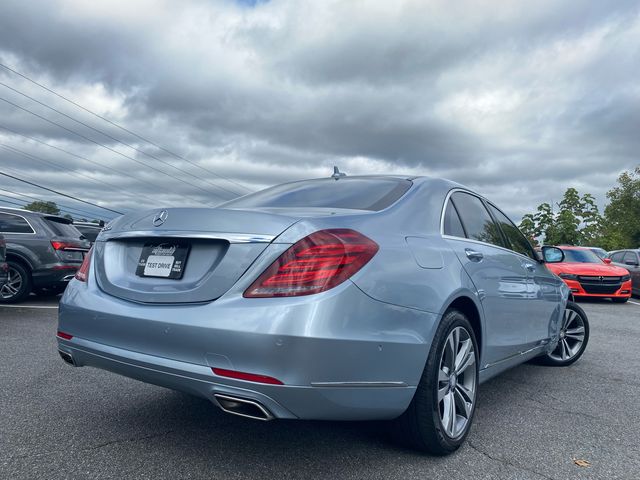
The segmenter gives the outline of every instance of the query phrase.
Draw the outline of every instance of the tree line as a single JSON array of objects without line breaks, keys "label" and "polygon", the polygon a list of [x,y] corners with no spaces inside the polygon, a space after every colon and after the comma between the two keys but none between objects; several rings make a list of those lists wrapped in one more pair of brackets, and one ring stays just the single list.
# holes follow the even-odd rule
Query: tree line
[{"label": "tree line", "polygon": [[[60,215],[61,213],[60,209],[56,203],[52,201],[34,201],[24,206],[24,209],[32,211],[37,212],[53,215]],[[67,213],[62,216],[73,221],[73,220],[86,222],[90,221],[85,218],[75,218]],[[92,219],[91,221],[94,223],[98,223],[102,220],[98,219]]]},{"label": "tree line", "polygon": [[559,245],[563,244],[589,246],[598,246],[608,250],[640,247],[640,166],[633,170],[624,172],[618,177],[616,186],[607,192],[608,203],[601,215],[592,195],[588,193],[580,194],[577,189],[571,187],[566,190],[561,201],[554,206],[549,203],[543,203],[538,206],[535,212],[524,215],[519,226],[523,233],[538,243],[538,239],[543,239],[542,243],[550,245]]}]

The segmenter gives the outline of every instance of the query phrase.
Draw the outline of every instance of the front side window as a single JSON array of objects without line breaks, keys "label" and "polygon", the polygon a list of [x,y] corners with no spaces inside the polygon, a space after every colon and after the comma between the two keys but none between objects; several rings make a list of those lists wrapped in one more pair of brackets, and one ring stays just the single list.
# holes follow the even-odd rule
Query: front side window
[{"label": "front side window", "polygon": [[636,253],[632,251],[627,251],[624,256],[624,260],[623,263],[630,265],[637,265],[638,261]]},{"label": "front side window", "polygon": [[30,234],[35,233],[29,224],[23,217],[16,215],[4,213],[0,213],[0,233],[7,233]]},{"label": "front side window", "polygon": [[529,242],[526,238],[509,218],[494,206],[489,203],[489,208],[499,224],[508,241],[510,244],[509,248],[516,252],[534,259],[536,258]]},{"label": "front side window", "polygon": [[468,238],[484,242],[503,247],[507,247],[501,234],[499,226],[492,219],[480,198],[473,195],[462,192],[456,192],[451,195],[451,200],[455,206],[462,222]]},{"label": "front side window", "polygon": [[610,258],[611,258],[612,262],[621,263],[622,263],[625,252],[623,251],[621,252],[616,252],[613,254],[612,254]]}]

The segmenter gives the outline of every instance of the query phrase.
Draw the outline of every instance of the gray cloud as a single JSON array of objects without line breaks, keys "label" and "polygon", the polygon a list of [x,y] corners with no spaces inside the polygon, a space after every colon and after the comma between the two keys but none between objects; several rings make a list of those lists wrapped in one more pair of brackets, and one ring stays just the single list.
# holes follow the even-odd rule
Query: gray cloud
[{"label": "gray cloud", "polygon": [[[249,7],[231,2],[184,1],[90,2],[62,0],[25,2],[9,1],[0,3],[0,61],[203,167],[197,168],[74,107],[13,74],[0,69],[0,81],[135,147],[128,147],[0,86],[0,96],[81,134],[83,138],[0,101],[0,124],[96,162],[92,163],[0,130],[0,142],[40,158],[30,158],[0,147],[0,163],[24,177],[114,208],[127,209],[162,204],[213,204],[245,190],[202,169],[212,171],[255,189],[284,181],[326,174],[334,163],[350,173],[401,172],[442,176],[468,184],[491,197],[516,218],[541,202],[559,198],[569,185],[594,193],[601,203],[620,172],[639,163],[640,93],[637,82],[640,59],[640,11],[636,2],[543,1],[525,5],[511,2],[380,2],[309,2],[276,0]],[[38,191],[0,178],[0,186],[32,195]],[[121,155],[92,144],[91,139],[117,151]],[[185,171],[181,175],[164,161]]]}]

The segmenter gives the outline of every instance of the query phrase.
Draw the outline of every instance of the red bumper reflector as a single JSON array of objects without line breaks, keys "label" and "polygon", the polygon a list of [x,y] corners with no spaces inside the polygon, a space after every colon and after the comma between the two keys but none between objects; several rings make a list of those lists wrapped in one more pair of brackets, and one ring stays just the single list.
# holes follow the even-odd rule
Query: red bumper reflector
[{"label": "red bumper reflector", "polygon": [[73,337],[74,336],[67,333],[61,331],[57,331],[57,337],[62,338],[60,339],[71,340]]},{"label": "red bumper reflector", "polygon": [[285,385],[281,381],[272,377],[267,376],[236,371],[224,369],[216,368],[212,368],[213,373],[219,376],[231,378],[241,380],[259,383],[269,384],[276,385]]}]

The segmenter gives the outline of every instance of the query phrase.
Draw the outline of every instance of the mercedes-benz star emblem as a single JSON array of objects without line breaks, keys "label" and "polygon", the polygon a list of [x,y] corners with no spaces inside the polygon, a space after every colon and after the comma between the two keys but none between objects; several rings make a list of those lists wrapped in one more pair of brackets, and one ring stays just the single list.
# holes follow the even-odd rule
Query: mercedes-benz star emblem
[{"label": "mercedes-benz star emblem", "polygon": [[156,228],[157,227],[163,224],[166,220],[168,216],[168,211],[166,210],[162,210],[156,214],[153,219],[153,224]]}]

